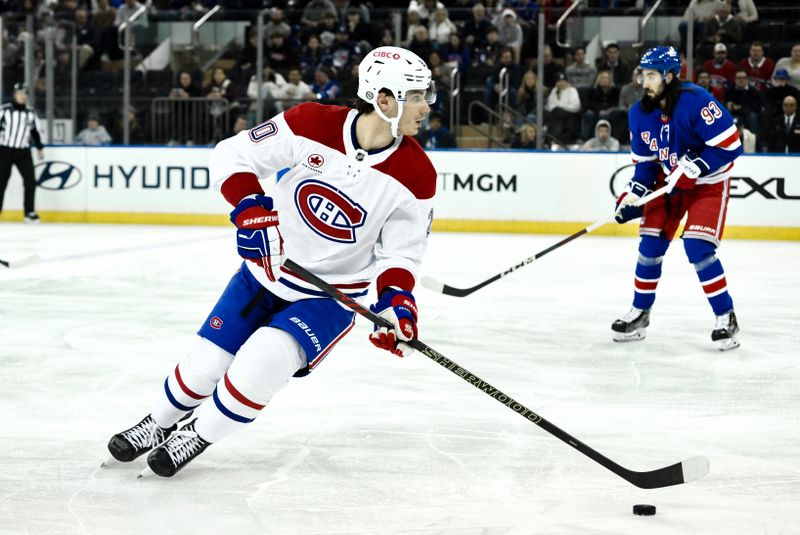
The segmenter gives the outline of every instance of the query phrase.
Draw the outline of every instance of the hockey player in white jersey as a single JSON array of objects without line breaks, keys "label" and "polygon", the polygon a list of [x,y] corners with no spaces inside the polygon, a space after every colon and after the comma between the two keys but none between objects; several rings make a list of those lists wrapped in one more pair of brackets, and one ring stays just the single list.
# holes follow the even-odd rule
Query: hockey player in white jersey
[{"label": "hockey player in white jersey", "polygon": [[[252,422],[270,400],[294,376],[307,375],[329,355],[332,348],[353,326],[354,314],[281,265],[286,255],[354,298],[363,299],[374,279],[379,299],[370,309],[393,322],[395,328],[375,330],[369,338],[374,345],[401,356],[410,348],[401,342],[417,337],[417,311],[413,291],[433,217],[432,204],[437,173],[414,137],[436,96],[429,69],[417,55],[399,47],[379,47],[368,54],[359,66],[358,110],[306,102],[218,144],[211,155],[210,172],[217,188],[232,206],[239,254],[246,259],[201,327],[195,345],[167,376],[148,415],[140,423],[112,437],[107,448],[115,459],[127,463],[149,451],[148,467],[159,476],[171,477],[210,445]],[[266,194],[257,180],[286,169],[273,191]],[[178,430],[179,421],[190,420]]]}]

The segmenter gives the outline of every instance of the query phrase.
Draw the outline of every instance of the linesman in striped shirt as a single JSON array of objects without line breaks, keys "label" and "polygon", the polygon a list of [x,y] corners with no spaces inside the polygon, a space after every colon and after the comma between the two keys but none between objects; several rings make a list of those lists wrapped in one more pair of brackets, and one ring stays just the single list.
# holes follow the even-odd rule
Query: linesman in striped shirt
[{"label": "linesman in striped shirt", "polygon": [[24,213],[26,222],[39,223],[39,217],[35,210],[35,201],[36,181],[30,147],[32,143],[37,148],[37,156],[41,160],[44,156],[39,129],[39,122],[35,110],[27,105],[28,99],[28,86],[23,83],[16,83],[13,88],[12,102],[0,106],[0,212],[2,211],[4,194],[11,174],[12,166],[16,166],[23,179],[24,193]]}]

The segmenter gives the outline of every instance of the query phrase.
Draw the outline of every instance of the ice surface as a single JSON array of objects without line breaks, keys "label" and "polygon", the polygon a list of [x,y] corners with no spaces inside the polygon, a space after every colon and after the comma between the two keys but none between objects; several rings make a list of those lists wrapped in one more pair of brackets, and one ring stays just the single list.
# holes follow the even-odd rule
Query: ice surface
[{"label": "ice surface", "polygon": [[[722,354],[709,341],[714,319],[678,240],[667,256],[647,341],[614,345],[609,324],[628,310],[636,255],[635,239],[584,237],[468,297],[451,298],[418,289],[423,341],[618,463],[635,470],[651,470],[700,454],[711,459],[711,474],[695,483],[652,491],[637,489],[424,357],[399,359],[374,349],[365,339],[370,328],[363,320],[311,376],[293,381],[249,428],[214,445],[174,479],[135,479],[145,461],[99,469],[109,436],[141,419],[167,374],[187,350],[200,323],[238,264],[231,231],[224,228],[0,224],[0,259],[18,259],[34,253],[44,258],[40,264],[0,272],[0,534],[288,533],[537,534],[787,534],[800,532],[800,349],[800,247],[797,243],[726,241],[720,251],[742,329],[740,349]],[[424,272],[455,286],[470,286],[559,240],[558,236],[433,234]],[[637,502],[657,505],[656,517],[637,517],[630,511]]]}]

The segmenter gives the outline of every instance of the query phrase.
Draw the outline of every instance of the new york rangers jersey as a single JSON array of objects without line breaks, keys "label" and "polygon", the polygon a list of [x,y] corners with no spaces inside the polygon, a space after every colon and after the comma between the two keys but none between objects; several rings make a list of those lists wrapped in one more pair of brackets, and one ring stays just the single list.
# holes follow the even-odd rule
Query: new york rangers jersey
[{"label": "new york rangers jersey", "polygon": [[633,105],[629,113],[632,159],[636,163],[634,180],[652,188],[660,171],[668,175],[676,166],[679,158],[690,151],[698,155],[708,170],[695,180],[697,184],[713,184],[729,178],[734,161],[743,151],[737,129],[729,112],[708,91],[697,85],[687,82],[682,84],[682,89],[672,117],[667,117],[658,108],[647,114],[638,102]]},{"label": "new york rangers jersey", "polygon": [[[432,202],[437,175],[426,154],[413,138],[400,136],[389,146],[379,150],[366,151],[360,148],[355,133],[357,111],[344,107],[305,103],[297,106],[247,131],[220,142],[213,151],[209,164],[212,180],[232,206],[248,195],[259,191],[256,178],[264,178],[288,168],[270,194],[279,217],[286,255],[354,298],[366,296],[371,281],[378,275],[378,289],[391,285],[410,291],[414,286],[433,218]],[[290,301],[327,296],[283,266],[278,280],[270,283],[261,267],[246,261],[247,269],[273,294]]]}]

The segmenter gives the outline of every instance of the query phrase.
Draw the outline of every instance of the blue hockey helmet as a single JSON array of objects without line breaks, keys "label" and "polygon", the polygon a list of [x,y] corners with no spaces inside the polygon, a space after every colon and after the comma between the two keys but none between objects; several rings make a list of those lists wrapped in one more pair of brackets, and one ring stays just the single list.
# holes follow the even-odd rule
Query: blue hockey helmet
[{"label": "blue hockey helmet", "polygon": [[649,69],[656,70],[666,77],[667,73],[673,72],[676,77],[680,74],[682,64],[678,50],[672,46],[659,46],[647,50],[643,55],[639,63],[639,69]]}]

